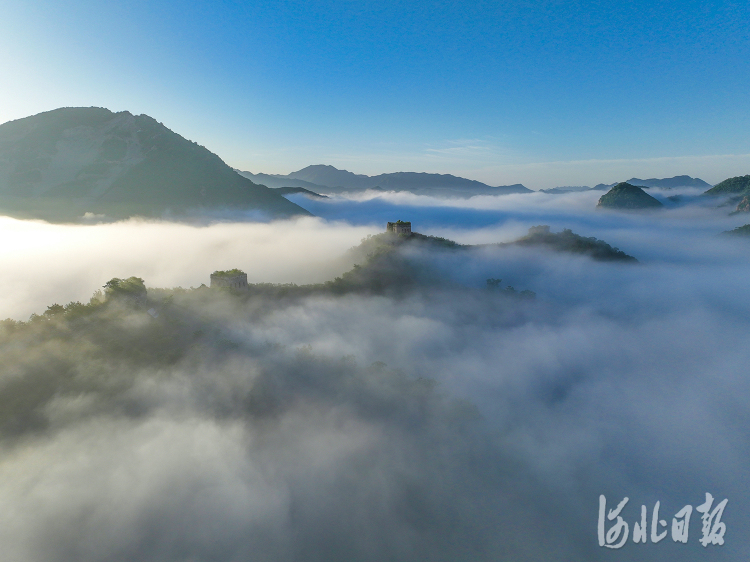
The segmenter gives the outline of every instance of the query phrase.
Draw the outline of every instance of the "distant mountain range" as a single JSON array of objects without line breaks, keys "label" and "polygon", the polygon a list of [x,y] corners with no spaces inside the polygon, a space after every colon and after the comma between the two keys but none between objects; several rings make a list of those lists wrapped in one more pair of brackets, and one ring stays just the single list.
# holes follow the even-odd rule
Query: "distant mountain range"
[{"label": "distant mountain range", "polygon": [[712,188],[710,184],[699,178],[694,178],[684,175],[669,178],[659,179],[653,178],[644,180],[636,178],[629,179],[626,183],[640,187],[668,189],[683,187]]},{"label": "distant mountain range", "polygon": [[290,187],[301,188],[318,193],[324,192],[330,189],[326,186],[320,185],[309,182],[289,178],[285,175],[278,175],[261,173],[255,174],[251,172],[234,169],[238,174],[258,184],[263,185],[274,189]]},{"label": "distant mountain range", "polygon": [[603,191],[607,191],[619,183],[625,183],[644,188],[654,188],[669,189],[683,187],[711,188],[711,185],[699,178],[695,178],[685,175],[668,178],[659,179],[655,178],[647,179],[632,178],[624,182],[617,182],[609,184],[598,184],[592,188],[585,186],[564,186],[539,190],[546,193],[559,194],[591,190]]},{"label": "distant mountain range", "polygon": [[[645,188],[653,188],[670,189],[684,187],[711,188],[711,185],[699,178],[694,178],[684,175],[668,178],[659,179],[655,178],[647,179],[632,178],[623,183],[627,183],[634,186]],[[599,184],[591,189],[605,191],[610,189],[615,186],[618,182],[611,184]]]},{"label": "distant mountain range", "polygon": [[309,215],[307,211],[287,200],[279,193],[239,175],[209,150],[182,137],[147,115],[133,115],[127,111],[115,113],[103,108],[62,108],[0,125],[0,212],[18,216],[65,222],[78,220],[86,213],[115,218],[142,216],[182,215],[193,211],[227,209],[258,211],[270,217]]},{"label": "distant mountain range", "polygon": [[[476,195],[500,195],[514,193],[532,193],[532,191],[521,184],[494,187],[477,181],[446,174],[439,174],[408,172],[387,173],[374,176],[357,174],[328,165],[312,165],[287,175],[257,173],[235,170],[241,175],[257,183],[273,188],[301,188],[319,194],[326,194],[365,190],[404,191],[427,195],[468,197]],[[644,188],[655,188],[668,189],[680,187],[710,188],[712,186],[701,179],[684,175],[660,179],[655,178],[647,179],[632,178],[625,183]],[[599,184],[592,188],[587,186],[564,186],[539,190],[545,193],[560,194],[593,190],[608,191],[619,182],[609,184]]]},{"label": "distant mountain range", "polygon": [[[286,175],[256,174],[234,170],[207,149],[182,137],[147,115],[134,115],[126,111],[115,113],[103,108],[62,108],[0,125],[0,213],[60,222],[80,220],[86,214],[114,219],[136,216],[181,216],[226,210],[257,211],[270,218],[310,214],[283,196],[301,192],[308,196],[366,190],[399,191],[446,197],[463,197],[528,193],[533,191],[520,184],[496,186],[448,174],[405,172],[387,173],[371,176],[356,174],[327,165],[313,165]],[[641,188],[712,187],[701,179],[687,176],[661,179],[629,179],[627,184]],[[708,190],[709,194],[718,193],[747,194],[749,176],[727,180]],[[548,193],[565,193],[588,190],[609,190],[613,185],[600,184],[594,187],[568,186],[543,190]]]},{"label": "distant mountain range", "polygon": [[445,196],[501,195],[515,193],[529,193],[533,191],[520,184],[493,187],[477,181],[446,174],[407,172],[386,173],[374,176],[360,175],[328,165],[312,165],[286,175],[255,174],[238,170],[239,174],[269,187],[301,187],[317,193],[340,193],[350,191],[360,191],[370,189],[388,191],[407,191],[418,194]]},{"label": "distant mountain range", "polygon": [[593,189],[587,186],[562,186],[553,188],[545,189],[538,190],[541,192],[553,194],[561,194],[575,192],[588,191]]}]

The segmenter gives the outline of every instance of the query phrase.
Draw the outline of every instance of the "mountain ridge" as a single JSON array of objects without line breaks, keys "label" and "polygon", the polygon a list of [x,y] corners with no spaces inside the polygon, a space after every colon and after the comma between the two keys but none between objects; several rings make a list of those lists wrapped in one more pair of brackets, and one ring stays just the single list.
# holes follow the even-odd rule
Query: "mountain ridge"
[{"label": "mountain ridge", "polygon": [[[710,187],[712,185],[699,178],[694,178],[687,175],[681,175],[668,178],[652,178],[644,180],[637,178],[632,178],[623,183],[627,183],[634,186],[644,188],[653,188],[670,189],[680,187],[697,187],[701,188]],[[616,182],[609,184],[598,184],[592,188],[592,190],[607,191],[616,185],[621,182]]]},{"label": "mountain ridge", "polygon": [[455,196],[492,195],[501,195],[513,193],[529,193],[533,191],[520,184],[493,187],[478,181],[459,177],[451,174],[436,174],[424,172],[403,172],[385,173],[374,176],[369,176],[338,169],[330,165],[318,164],[309,166],[286,175],[254,174],[250,172],[238,172],[248,178],[268,181],[269,187],[302,187],[313,191],[327,193],[340,193],[348,191],[360,191],[370,189],[377,189],[387,191],[407,191],[420,194],[433,194]]},{"label": "mountain ridge", "polygon": [[0,125],[0,210],[26,218],[40,218],[57,222],[77,221],[87,212],[117,219],[138,216],[184,215],[194,209],[230,209],[256,211],[275,217],[310,214],[277,193],[237,174],[218,155],[172,131],[148,115],[134,115],[127,111],[113,112],[105,108],[70,108],[61,108],[16,120]]},{"label": "mountain ridge", "polygon": [[710,188],[710,184],[699,178],[694,178],[687,175],[683,175],[670,178],[661,178],[663,179],[652,178],[644,180],[637,178],[630,178],[626,183],[639,187],[656,188],[669,189],[681,187],[687,187]]},{"label": "mountain ridge", "polygon": [[[355,173],[324,164],[310,165],[289,174],[274,174],[254,173],[237,169],[235,171],[247,178],[272,188],[291,187],[299,187],[319,193],[337,193],[360,190],[407,191],[423,194],[430,193],[452,195],[474,195],[493,195],[515,193],[530,193],[535,192],[520,184],[494,187],[481,182],[449,174],[436,174],[424,172],[401,172],[385,173],[372,176]],[[652,178],[646,179],[632,178],[624,182],[642,188],[655,188],[670,189],[678,187],[712,187],[704,180],[686,175],[681,175],[668,178]],[[594,190],[608,191],[619,182],[610,184],[598,184],[594,187],[584,186],[560,186],[551,188],[539,189],[538,193],[561,194]]]},{"label": "mountain ridge", "polygon": [[750,175],[729,177],[705,192],[704,195],[716,196],[717,195],[725,195],[742,196],[750,192]]}]

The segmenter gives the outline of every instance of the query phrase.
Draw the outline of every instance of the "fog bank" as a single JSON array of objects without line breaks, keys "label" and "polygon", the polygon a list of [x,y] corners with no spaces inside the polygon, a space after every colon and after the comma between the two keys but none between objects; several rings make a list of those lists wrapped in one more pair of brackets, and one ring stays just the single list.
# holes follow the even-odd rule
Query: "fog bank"
[{"label": "fog bank", "polygon": [[173,222],[132,220],[108,224],[86,225],[55,225],[38,221],[21,221],[0,216],[0,231],[7,242],[0,249],[0,261],[6,274],[0,280],[0,318],[9,317],[25,321],[32,312],[39,313],[55,301],[61,304],[76,300],[85,301],[110,278],[135,276],[146,279],[150,287],[196,287],[208,283],[212,271],[239,268],[246,272],[250,282],[305,283],[326,281],[350,268],[352,264],[341,260],[347,249],[358,244],[363,236],[377,232],[371,227],[326,222],[311,218],[265,223],[222,222],[201,226]]},{"label": "fog bank", "polygon": [[[243,267],[251,281],[301,282],[328,279],[349,267],[340,257],[364,235],[383,229],[367,201],[342,203],[355,218],[349,223],[328,223],[319,219],[267,224],[218,224],[206,227],[134,222],[86,227],[62,227],[14,222],[1,224],[24,241],[1,258],[20,274],[3,288],[6,310],[42,312],[47,304],[66,301],[65,290],[82,300],[111,276],[139,275],[145,279],[160,316],[154,318],[135,305],[113,305],[76,321],[51,319],[0,333],[0,408],[0,541],[8,558],[19,561],[170,560],[745,560],[750,555],[747,476],[750,471],[750,382],[745,374],[750,360],[749,244],[716,235],[737,219],[707,205],[690,205],[648,215],[597,213],[576,196],[560,207],[500,201],[453,204],[390,201],[382,216],[413,221],[414,230],[480,243],[510,241],[536,223],[606,240],[638,258],[638,264],[596,262],[586,257],[532,247],[490,246],[468,249],[404,247],[402,257],[430,282],[397,295],[360,292],[241,298],[208,290],[168,293],[152,287],[201,284],[215,268]],[[708,492],[729,502],[722,518],[727,527],[724,546],[700,546],[700,515],[693,511],[687,543],[634,544],[631,538],[643,504],[650,512],[658,500],[667,524],[684,505],[699,506]],[[596,539],[599,494],[613,507],[626,496],[631,499],[622,513],[632,535],[621,550],[603,549]],[[44,291],[26,288],[47,270],[55,271]],[[534,300],[517,299],[507,286],[536,292]],[[487,289],[488,278],[503,279],[498,290]],[[494,218],[471,225],[482,212]]]}]

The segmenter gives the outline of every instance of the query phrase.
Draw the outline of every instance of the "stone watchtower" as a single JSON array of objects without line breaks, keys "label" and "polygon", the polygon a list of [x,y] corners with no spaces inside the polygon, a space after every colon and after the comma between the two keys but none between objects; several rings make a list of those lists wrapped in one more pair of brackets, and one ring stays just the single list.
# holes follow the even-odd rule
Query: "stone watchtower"
[{"label": "stone watchtower", "polygon": [[399,220],[396,222],[388,222],[386,231],[393,233],[397,235],[411,235],[411,222],[406,222]]},{"label": "stone watchtower", "polygon": [[210,279],[210,288],[226,288],[245,291],[248,290],[247,275],[239,269],[232,269],[234,270],[220,271],[216,271],[211,274]]},{"label": "stone watchtower", "polygon": [[550,226],[546,225],[540,225],[538,226],[533,226],[529,228],[528,235],[541,234],[549,234],[550,232]]}]

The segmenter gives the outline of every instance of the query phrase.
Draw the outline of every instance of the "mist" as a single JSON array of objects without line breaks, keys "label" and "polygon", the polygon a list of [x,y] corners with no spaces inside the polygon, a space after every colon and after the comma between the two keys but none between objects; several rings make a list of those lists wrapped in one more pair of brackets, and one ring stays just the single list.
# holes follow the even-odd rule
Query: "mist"
[{"label": "mist", "polygon": [[352,264],[345,260],[345,251],[358,244],[363,237],[378,231],[375,227],[357,226],[308,218],[270,223],[246,222],[215,222],[202,225],[136,219],[108,224],[80,225],[55,225],[38,221],[22,221],[0,216],[0,232],[8,243],[0,247],[0,259],[6,272],[0,281],[0,318],[10,317],[21,320],[55,302],[85,301],[108,280],[114,277],[138,276],[146,280],[150,287],[196,287],[208,283],[212,271],[242,268],[251,282],[289,283],[309,283],[325,281],[350,268]]},{"label": "mist", "polygon": [[[403,194],[295,201],[322,218],[261,224],[229,222],[200,226],[155,221],[79,226],[55,226],[2,219],[0,226],[14,245],[3,248],[4,271],[0,317],[23,319],[55,302],[85,301],[111,277],[142,276],[159,311],[157,319],[134,307],[113,303],[92,320],[34,322],[2,332],[0,455],[0,543],[9,560],[127,560],[743,560],[750,556],[747,475],[750,468],[750,385],[746,373],[750,358],[749,243],[718,235],[744,222],[724,209],[698,201],[643,215],[594,211],[600,193],[441,200]],[[531,247],[489,245],[457,251],[416,246],[403,250],[403,258],[424,274],[425,285],[397,294],[358,293],[239,298],[213,291],[171,291],[159,287],[199,287],[213,270],[240,267],[251,282],[318,283],[342,274],[363,258],[347,250],[394,219],[412,220],[413,230],[471,244],[510,242],[538,223],[599,238],[638,258],[638,264],[597,262],[587,257]],[[629,496],[622,514],[632,533],[643,504],[650,514],[657,500],[668,523],[685,504],[701,505],[707,492],[729,502],[721,520],[726,524],[725,545],[700,546],[700,514],[692,513],[688,543],[633,544],[632,538],[619,550],[602,549],[597,542],[598,497],[604,493],[610,508]],[[514,298],[508,287],[536,292],[534,300]],[[488,278],[502,279],[502,291],[488,290]]]}]

